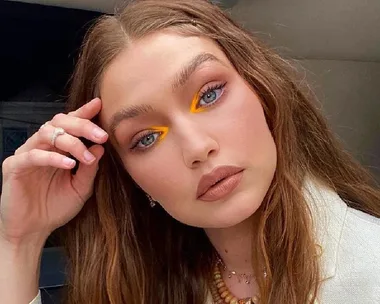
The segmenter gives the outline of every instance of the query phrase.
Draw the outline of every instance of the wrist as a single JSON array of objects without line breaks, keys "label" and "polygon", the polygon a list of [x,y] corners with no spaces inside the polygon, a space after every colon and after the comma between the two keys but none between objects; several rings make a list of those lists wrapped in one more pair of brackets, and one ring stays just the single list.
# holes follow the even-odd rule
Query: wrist
[{"label": "wrist", "polygon": [[10,242],[3,239],[0,243],[0,303],[29,303],[36,295],[38,291],[38,287],[40,262],[43,246],[43,242],[29,241],[31,242]]},{"label": "wrist", "polygon": [[6,240],[0,238],[0,265],[7,268],[10,271],[14,271],[14,275],[17,276],[22,273],[27,274],[26,276],[29,277],[29,280],[36,281],[38,282],[39,275],[40,261],[44,245],[45,242],[41,239],[34,239],[14,240]]},{"label": "wrist", "polygon": [[1,246],[15,252],[21,252],[25,250],[42,250],[47,239],[49,234],[45,234],[31,233],[22,237],[18,237],[6,236],[3,232],[0,224],[0,246]]},{"label": "wrist", "polygon": [[5,240],[1,240],[0,243],[1,252],[11,258],[15,260],[21,260],[19,259],[28,260],[38,260],[41,256],[44,245],[44,242],[39,241],[33,242],[16,242],[18,243],[10,242]]}]

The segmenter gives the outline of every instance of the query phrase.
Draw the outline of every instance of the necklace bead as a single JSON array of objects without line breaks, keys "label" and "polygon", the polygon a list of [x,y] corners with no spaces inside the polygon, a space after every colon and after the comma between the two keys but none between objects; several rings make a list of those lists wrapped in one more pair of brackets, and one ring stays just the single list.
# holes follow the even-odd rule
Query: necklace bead
[{"label": "necklace bead", "polygon": [[215,304],[258,304],[258,297],[254,296],[249,298],[239,299],[231,293],[223,280],[218,264],[215,267],[213,275],[213,282],[211,282],[211,293],[214,303]]}]

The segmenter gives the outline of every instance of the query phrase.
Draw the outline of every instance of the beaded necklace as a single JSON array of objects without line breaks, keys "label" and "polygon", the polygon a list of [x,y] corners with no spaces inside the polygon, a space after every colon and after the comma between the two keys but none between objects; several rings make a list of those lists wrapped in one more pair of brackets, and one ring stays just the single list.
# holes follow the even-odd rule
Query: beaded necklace
[{"label": "beaded necklace", "polygon": [[250,298],[239,299],[232,294],[226,285],[224,281],[219,267],[219,263],[217,263],[214,268],[213,276],[213,280],[211,283],[211,293],[213,298],[214,304],[259,304],[258,296],[248,297]]}]

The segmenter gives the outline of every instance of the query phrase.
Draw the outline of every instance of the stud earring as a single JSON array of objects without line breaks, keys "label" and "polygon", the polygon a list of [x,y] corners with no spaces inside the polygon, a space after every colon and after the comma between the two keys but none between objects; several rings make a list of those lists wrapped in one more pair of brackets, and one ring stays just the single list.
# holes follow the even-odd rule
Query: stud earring
[{"label": "stud earring", "polygon": [[147,197],[150,203],[150,207],[152,208],[155,207],[155,206],[157,202],[148,194],[146,194]]}]

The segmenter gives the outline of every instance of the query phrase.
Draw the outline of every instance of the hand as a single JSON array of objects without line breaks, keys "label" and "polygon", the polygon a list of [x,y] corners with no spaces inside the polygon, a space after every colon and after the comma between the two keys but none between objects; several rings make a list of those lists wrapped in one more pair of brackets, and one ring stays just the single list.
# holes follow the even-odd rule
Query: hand
[{"label": "hand", "polygon": [[[98,163],[104,152],[102,145],[108,138],[107,133],[90,120],[98,114],[101,108],[101,100],[97,98],[75,111],[68,114],[58,114],[49,122],[44,125],[17,150],[14,155],[6,159],[3,163],[3,182],[0,209],[0,238],[5,238],[6,241],[18,243],[24,240],[45,240],[53,230],[65,224],[77,215],[93,192],[93,185],[97,170]],[[51,141],[52,135],[57,127],[64,128],[65,134],[57,136],[53,147]],[[82,137],[96,143],[88,149],[78,137]],[[80,162],[77,172],[73,176],[71,169],[75,167],[76,161],[68,157],[70,154]]]}]

